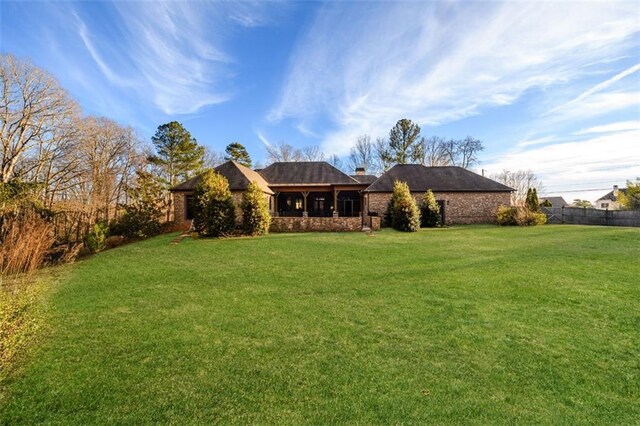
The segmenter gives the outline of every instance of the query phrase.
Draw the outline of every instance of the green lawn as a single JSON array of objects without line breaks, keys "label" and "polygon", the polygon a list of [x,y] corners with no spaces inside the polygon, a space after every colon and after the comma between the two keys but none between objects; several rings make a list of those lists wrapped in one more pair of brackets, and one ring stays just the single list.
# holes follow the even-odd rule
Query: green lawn
[{"label": "green lawn", "polygon": [[324,234],[283,234],[254,239],[188,240],[169,246],[172,234],[101,253],[72,267],[47,298],[46,330],[5,383],[0,423],[208,423],[212,421],[242,423],[547,423],[640,424],[640,229],[568,226],[505,228],[489,226],[425,230],[413,235],[386,230],[370,237],[360,233]]}]

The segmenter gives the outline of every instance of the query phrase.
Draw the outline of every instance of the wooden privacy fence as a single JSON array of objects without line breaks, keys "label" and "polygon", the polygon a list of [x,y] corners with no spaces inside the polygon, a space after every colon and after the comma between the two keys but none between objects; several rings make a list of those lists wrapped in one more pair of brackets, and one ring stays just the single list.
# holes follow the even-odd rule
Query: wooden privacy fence
[{"label": "wooden privacy fence", "polygon": [[591,208],[569,207],[552,208],[548,207],[541,207],[541,211],[546,214],[548,223],[553,224],[575,224],[592,225],[615,226],[623,226],[640,227],[640,210],[600,210]]}]

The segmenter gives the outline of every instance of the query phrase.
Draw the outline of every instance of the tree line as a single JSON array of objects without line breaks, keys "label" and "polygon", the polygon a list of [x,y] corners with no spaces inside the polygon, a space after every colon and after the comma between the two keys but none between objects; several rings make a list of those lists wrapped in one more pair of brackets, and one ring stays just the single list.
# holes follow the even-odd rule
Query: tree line
[{"label": "tree line", "polygon": [[[128,238],[140,238],[159,232],[171,222],[174,202],[170,188],[228,160],[234,160],[248,167],[263,168],[262,164],[254,162],[244,146],[238,142],[231,142],[221,154],[199,143],[182,124],[174,121],[160,125],[148,144],[130,127],[121,125],[109,118],[83,115],[79,106],[51,75],[27,61],[2,53],[0,62],[0,250],[19,243],[8,237],[25,238],[25,229],[31,229],[35,241],[42,234],[51,245],[90,242],[99,250],[104,244],[109,228]],[[469,168],[479,163],[478,155],[484,148],[482,142],[471,137],[458,140],[422,136],[420,126],[408,119],[401,119],[390,129],[388,137],[375,139],[365,134],[356,140],[345,165],[338,156],[326,156],[317,145],[298,148],[283,142],[267,147],[267,163],[282,161],[327,161],[342,170],[351,172],[363,166],[369,174],[380,174],[395,164],[418,163],[431,166],[454,165]],[[5,260],[11,255],[2,251]],[[43,219],[40,228],[36,218]]]},{"label": "tree line", "polygon": [[471,168],[479,163],[479,155],[484,149],[483,142],[470,136],[463,139],[447,139],[436,136],[426,137],[422,136],[420,126],[409,119],[402,118],[390,130],[388,137],[379,137],[374,140],[367,133],[358,137],[350,151],[346,164],[336,155],[328,156],[323,153],[318,146],[310,146],[302,148],[297,148],[284,142],[266,146],[268,163],[283,161],[326,161],[345,172],[352,173],[358,168],[364,168],[368,174],[381,174],[396,164],[422,164],[428,166],[459,166],[465,168]]}]

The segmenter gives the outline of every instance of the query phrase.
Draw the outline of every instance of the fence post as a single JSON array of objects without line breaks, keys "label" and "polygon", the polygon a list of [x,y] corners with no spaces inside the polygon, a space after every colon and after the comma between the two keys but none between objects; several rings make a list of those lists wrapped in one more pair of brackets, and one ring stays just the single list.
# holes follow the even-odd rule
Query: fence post
[{"label": "fence post", "polygon": [[562,220],[561,221],[563,225],[565,222],[565,215],[564,211],[565,207],[563,204],[562,209],[561,218]]}]

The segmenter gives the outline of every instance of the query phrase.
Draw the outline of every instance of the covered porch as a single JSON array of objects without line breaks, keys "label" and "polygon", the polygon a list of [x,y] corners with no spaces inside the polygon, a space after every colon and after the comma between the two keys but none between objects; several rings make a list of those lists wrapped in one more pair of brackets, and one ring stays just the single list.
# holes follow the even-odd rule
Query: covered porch
[{"label": "covered porch", "polygon": [[360,217],[362,210],[362,196],[358,189],[333,187],[320,188],[316,187],[298,188],[274,188],[275,195],[274,216],[279,217]]}]

